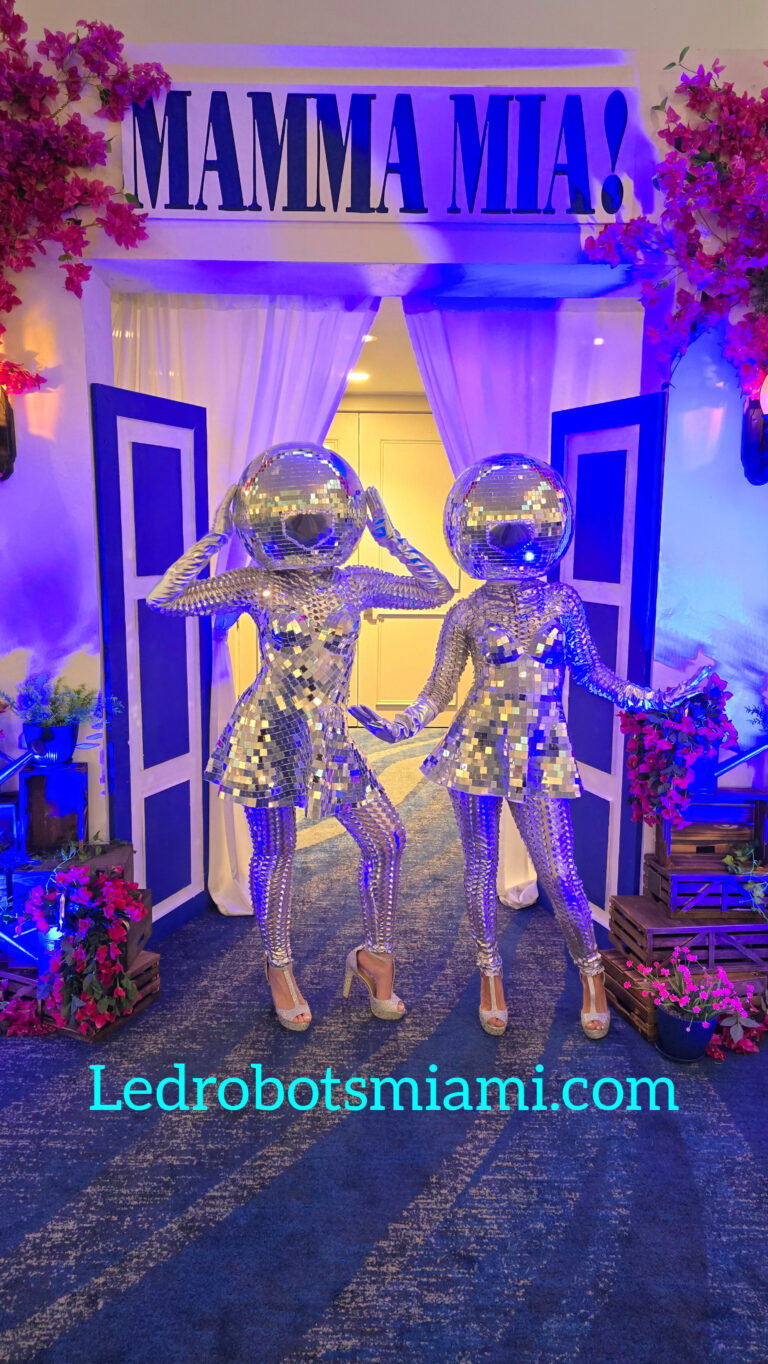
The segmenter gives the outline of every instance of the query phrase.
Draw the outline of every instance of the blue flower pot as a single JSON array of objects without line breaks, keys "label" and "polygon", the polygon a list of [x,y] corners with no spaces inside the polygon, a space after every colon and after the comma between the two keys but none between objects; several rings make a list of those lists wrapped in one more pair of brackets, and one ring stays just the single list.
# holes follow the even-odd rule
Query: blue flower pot
[{"label": "blue flower pot", "polygon": [[657,1049],[668,1059],[683,1062],[695,1061],[704,1054],[714,1034],[715,1028],[714,1020],[709,1019],[707,1023],[668,1011],[658,1004],[656,1010],[658,1033]]},{"label": "blue flower pot", "polygon": [[717,792],[717,773],[718,761],[717,756],[702,756],[693,763],[693,774],[692,793],[702,795]]},{"label": "blue flower pot", "polygon": [[79,730],[79,722],[74,724],[55,726],[36,725],[24,722],[22,728],[26,748],[35,750],[35,762],[39,764],[56,765],[71,761],[77,742]]}]

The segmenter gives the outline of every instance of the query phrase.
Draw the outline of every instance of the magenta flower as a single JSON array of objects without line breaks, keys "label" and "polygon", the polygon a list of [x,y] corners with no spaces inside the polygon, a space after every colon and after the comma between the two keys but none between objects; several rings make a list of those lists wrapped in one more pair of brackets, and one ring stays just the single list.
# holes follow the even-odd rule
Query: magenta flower
[{"label": "magenta flower", "polygon": [[664,108],[665,123],[657,135],[668,150],[655,171],[662,201],[656,222],[644,215],[604,226],[586,243],[588,255],[615,265],[625,262],[655,267],[656,277],[643,285],[643,299],[650,305],[671,293],[674,306],[662,332],[652,329],[651,339],[661,355],[675,361],[702,330],[725,319],[725,354],[735,363],[745,396],[755,398],[768,368],[768,312],[764,294],[768,261],[768,227],[764,207],[768,193],[768,89],[756,97],[736,93],[732,83],[719,83],[723,65],[715,60],[709,70],[701,66],[694,72],[682,68],[676,92],[680,103]]},{"label": "magenta flower", "polygon": [[[0,0],[0,262],[0,313],[11,311],[21,303],[10,276],[33,267],[52,244],[56,246],[66,289],[80,297],[90,268],[81,258],[98,227],[129,249],[146,236],[145,216],[113,186],[91,175],[94,167],[106,164],[108,149],[104,132],[90,128],[74,105],[87,90],[95,90],[100,100],[99,117],[121,121],[134,102],[143,104],[170,86],[170,79],[156,63],[128,64],[123,58],[122,33],[97,21],[80,21],[73,33],[45,31],[34,56],[27,47],[25,22],[15,11],[15,0]],[[43,384],[43,377],[4,355],[0,356],[0,382],[10,394],[27,392]],[[0,322],[0,338],[7,330]]]}]

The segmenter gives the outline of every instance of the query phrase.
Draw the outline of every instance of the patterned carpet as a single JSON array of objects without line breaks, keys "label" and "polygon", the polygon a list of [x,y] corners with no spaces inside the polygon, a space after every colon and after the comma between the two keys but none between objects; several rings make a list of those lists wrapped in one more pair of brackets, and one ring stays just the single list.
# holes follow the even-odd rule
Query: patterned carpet
[{"label": "patterned carpet", "polygon": [[[271,1015],[254,921],[204,914],[162,942],[161,1001],[99,1049],[68,1040],[9,1040],[4,1044],[0,1149],[0,1359],[7,1361],[196,1364],[213,1361],[253,1364],[521,1361],[625,1361],[659,1364],[768,1360],[766,1055],[673,1067],[620,1020],[599,1046],[585,1039],[578,1024],[579,983],[550,914],[542,907],[502,917],[511,1027],[503,1040],[486,1037],[477,1024],[478,984],[462,909],[461,860],[447,795],[418,778],[418,760],[435,741],[421,739],[394,750],[375,745],[377,766],[404,815],[409,835],[402,889],[398,987],[410,1008],[402,1025],[373,1020],[357,985],[348,1004],[340,995],[344,954],[359,940],[354,845],[334,824],[303,831],[296,888],[296,959],[316,1023],[298,1038],[279,1029]],[[529,1079],[539,1063],[549,1096],[568,1077],[673,1075],[679,1112],[415,1112],[243,1111],[91,1113],[92,1063],[105,1065],[104,1097],[113,1098],[133,1075],[162,1078],[183,1061],[190,1075],[252,1077],[252,1061],[287,1084],[297,1076],[418,1076],[514,1075]]]}]

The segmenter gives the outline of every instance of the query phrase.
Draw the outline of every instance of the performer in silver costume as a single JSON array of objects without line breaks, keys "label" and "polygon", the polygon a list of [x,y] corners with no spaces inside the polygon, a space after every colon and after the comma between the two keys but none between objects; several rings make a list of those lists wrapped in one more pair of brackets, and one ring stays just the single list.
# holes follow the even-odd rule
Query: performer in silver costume
[{"label": "performer in silver costume", "polygon": [[567,490],[554,470],[524,455],[501,454],[476,463],[457,479],[445,505],[445,534],[454,558],[470,576],[486,580],[474,593],[449,608],[439,637],[435,666],[419,698],[391,721],[362,706],[351,712],[375,734],[393,742],[416,733],[449,704],[469,658],[475,674],[468,696],[439,745],[421,767],[427,777],[449,789],[465,854],[465,886],[468,914],[483,980],[480,1020],[487,1032],[503,1033],[506,1023],[496,925],[496,877],[501,803],[506,799],[584,981],[583,1029],[591,1039],[605,1036],[609,1026],[601,963],[588,902],[575,865],[569,803],[582,789],[569,738],[562,702],[566,666],[577,684],[627,710],[668,710],[698,691],[709,669],[666,693],[622,680],[598,658],[581,598],[571,586],[544,578],[566,551],[572,534],[573,510]]},{"label": "performer in silver costume", "polygon": [[[261,657],[259,676],[240,699],[210,758],[205,774],[222,796],[244,805],[253,843],[250,880],[254,908],[264,944],[268,976],[280,1022],[293,1030],[305,1030],[312,1016],[293,979],[290,928],[292,870],[296,844],[296,807],[303,808],[311,822],[333,813],[360,846],[359,883],[366,941],[346,958],[345,995],[355,974],[368,989],[372,1011],[381,1018],[401,1018],[405,1008],[394,992],[393,934],[399,871],[406,836],[400,817],[346,730],[346,707],[362,611],[370,607],[423,608],[443,605],[452,596],[451,586],[435,566],[396,533],[375,488],[364,491],[356,474],[343,458],[323,447],[297,442],[272,448],[248,465],[239,483],[230,488],[216,514],[212,530],[174,564],[148,596],[150,606],[173,614],[249,613],[257,625]],[[410,578],[366,567],[345,567],[367,525],[377,542],[408,569]],[[197,581],[210,558],[225,545],[234,526],[254,565]]]}]

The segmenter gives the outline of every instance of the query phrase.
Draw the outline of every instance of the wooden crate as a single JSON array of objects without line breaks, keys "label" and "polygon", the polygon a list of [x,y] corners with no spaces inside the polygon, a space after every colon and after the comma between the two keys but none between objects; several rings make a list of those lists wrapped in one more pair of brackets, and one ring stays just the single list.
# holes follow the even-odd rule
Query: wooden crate
[{"label": "wooden crate", "polygon": [[141,895],[144,906],[144,916],[139,920],[127,921],[127,935],[125,948],[126,956],[126,968],[130,969],[144,950],[152,932],[153,923],[152,918],[152,895],[150,890],[142,889]]},{"label": "wooden crate", "polygon": [[768,829],[768,793],[760,790],[733,788],[722,788],[705,795],[695,795],[684,815],[686,822],[682,828],[673,829],[669,820],[656,829],[655,859],[661,866],[674,865],[681,868],[693,866],[716,870],[722,868],[722,858],[736,845],[754,843],[758,862],[765,858]]},{"label": "wooden crate", "polygon": [[[605,969],[605,987],[609,1002],[613,1009],[643,1036],[650,1041],[655,1041],[657,1036],[656,1007],[652,1000],[642,997],[643,979],[635,970],[627,969],[625,956],[621,951],[609,949],[601,954]],[[625,988],[628,981],[630,989]]]},{"label": "wooden crate", "polygon": [[25,968],[3,967],[0,971],[0,991],[4,1003],[16,998],[37,999],[37,972]]},{"label": "wooden crate", "polygon": [[685,945],[697,958],[702,967],[710,970],[722,965],[729,973],[732,968],[751,968],[759,973],[768,972],[768,921],[746,922],[740,919],[727,922],[688,923],[684,915],[670,916],[661,904],[647,896],[618,896],[610,899],[609,932],[611,940],[620,951],[640,962],[650,964],[654,961],[667,962],[676,946]]},{"label": "wooden crate", "polygon": [[159,954],[142,951],[128,972],[139,992],[139,997],[130,1014],[122,1016],[99,1030],[94,1030],[86,1034],[81,1032],[77,1028],[68,1026],[57,1030],[62,1034],[92,1043],[101,1043],[134,1019],[158,998],[160,986]]},{"label": "wooden crate", "polygon": [[79,761],[43,767],[33,764],[19,774],[19,788],[20,835],[22,846],[29,853],[48,853],[71,843],[85,840],[88,827],[88,765]]},{"label": "wooden crate", "polygon": [[57,870],[89,865],[92,870],[111,870],[116,867],[122,867],[126,881],[133,881],[133,849],[130,843],[116,842],[99,853],[78,855],[65,863],[60,858],[47,857],[34,862],[26,862],[13,868],[11,872],[11,889],[14,913],[21,916],[31,890],[38,884],[45,885]]},{"label": "wooden crate", "polygon": [[659,863],[653,855],[645,857],[644,892],[662,905],[670,915],[684,916],[689,923],[704,923],[733,922],[737,916],[740,922],[757,924],[768,922],[763,915],[752,909],[750,897],[743,887],[747,881],[768,880],[768,876],[754,874],[738,875],[726,872],[721,863],[715,862],[711,865],[703,862],[681,868],[676,861],[666,866]]}]

